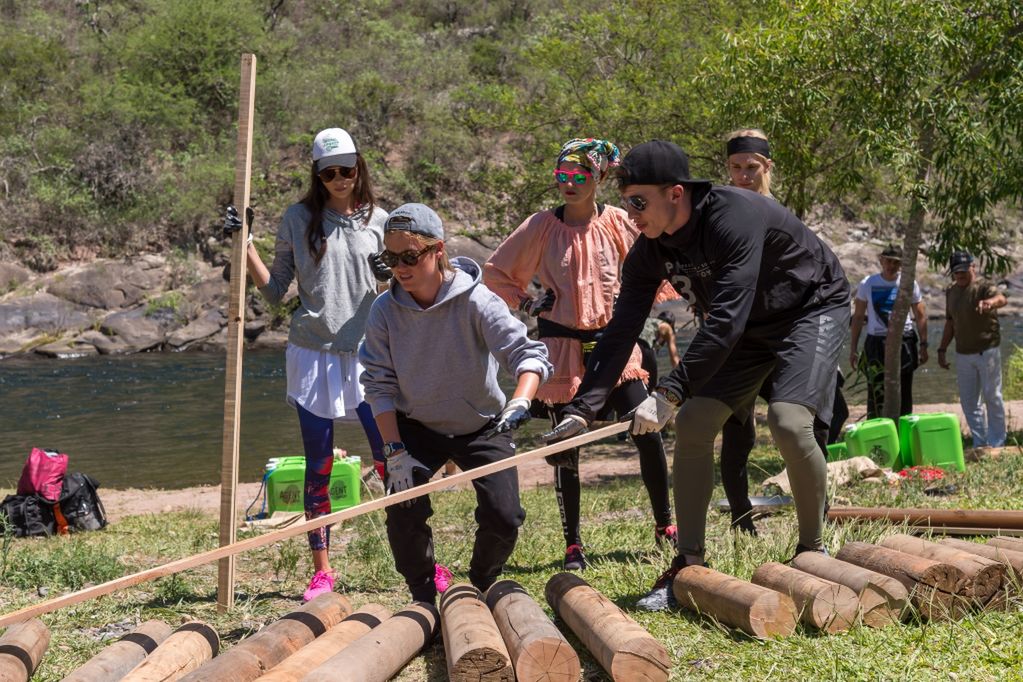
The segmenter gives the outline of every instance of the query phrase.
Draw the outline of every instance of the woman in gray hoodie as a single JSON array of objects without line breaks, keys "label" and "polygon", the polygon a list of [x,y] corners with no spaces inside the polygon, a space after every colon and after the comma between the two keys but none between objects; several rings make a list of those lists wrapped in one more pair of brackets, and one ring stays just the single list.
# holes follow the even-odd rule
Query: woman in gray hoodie
[{"label": "woman in gray hoodie", "polygon": [[[387,491],[399,492],[425,482],[450,459],[465,471],[515,455],[511,432],[529,419],[529,405],[538,387],[552,372],[544,344],[527,339],[525,326],[510,313],[506,304],[481,283],[481,268],[469,258],[447,259],[442,222],[433,210],[422,204],[405,204],[391,213],[385,224],[383,260],[394,272],[390,288],[373,303],[359,357],[364,370],[360,379],[385,444]],[[470,582],[483,592],[497,579],[514,548],[525,513],[519,501],[517,472],[507,470],[475,479],[477,532],[469,571]],[[404,577],[414,600],[432,602],[436,599],[432,531],[427,522],[432,513],[430,499],[423,497],[387,508],[387,531],[397,570]],[[518,379],[512,399],[507,401],[497,382],[498,365]]]}]

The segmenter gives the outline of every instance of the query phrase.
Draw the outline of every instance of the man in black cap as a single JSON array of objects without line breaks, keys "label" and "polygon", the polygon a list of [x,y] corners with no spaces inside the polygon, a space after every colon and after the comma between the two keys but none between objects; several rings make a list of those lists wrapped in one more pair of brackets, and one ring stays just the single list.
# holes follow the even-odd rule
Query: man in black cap
[{"label": "man in black cap", "polygon": [[[865,277],[858,286],[855,295],[851,326],[850,364],[852,368],[864,367],[867,381],[867,416],[872,419],[883,416],[885,345],[890,321],[901,279],[902,247],[889,244],[881,253],[879,259],[881,271]],[[919,285],[913,281],[911,308],[912,315],[906,318],[902,332],[902,341],[900,353],[900,383],[901,387],[900,416],[912,413],[912,382],[915,369],[928,361],[927,322],[926,312]],[[865,324],[867,333],[863,348],[864,362],[859,362],[858,341]]]},{"label": "man in black cap", "polygon": [[850,289],[844,272],[834,253],[790,211],[774,200],[749,191],[690,179],[687,155],[674,143],[656,140],[632,148],[618,171],[619,189],[631,219],[642,233],[624,262],[621,289],[613,317],[593,353],[576,397],[564,411],[567,416],[547,437],[556,440],[585,430],[614,386],[641,331],[660,283],[667,279],[681,296],[704,312],[704,320],[680,362],[637,409],[632,426],[633,434],[660,429],[677,413],[673,481],[678,520],[678,555],[638,607],[656,611],[675,604],[670,582],[683,566],[704,563],[706,514],[714,484],[713,446],[716,435],[732,413],[746,420],[763,383],[770,387],[769,427],[787,466],[797,511],[799,535],[796,551],[820,551],[826,488],[826,460],[813,436],[814,414],[829,421],[835,386],[838,355],[848,330]]},{"label": "man in black cap", "polygon": [[[967,251],[955,251],[950,258],[950,272],[954,282],[946,291],[946,320],[938,353],[938,365],[947,371],[950,367],[945,354],[953,338],[956,343],[956,370],[961,406],[970,429],[974,447],[1003,447],[1006,437],[1005,415],[1001,387],[1000,327],[997,310],[1007,304],[1006,296],[992,283],[977,276],[974,258]],[[981,398],[987,409],[986,421],[981,405]]]}]

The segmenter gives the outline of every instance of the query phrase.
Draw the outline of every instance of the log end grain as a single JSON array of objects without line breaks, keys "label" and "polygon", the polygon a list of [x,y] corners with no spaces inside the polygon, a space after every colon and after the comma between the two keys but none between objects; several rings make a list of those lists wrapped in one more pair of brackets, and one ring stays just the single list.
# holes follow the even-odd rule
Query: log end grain
[{"label": "log end grain", "polygon": [[477,648],[467,653],[461,657],[449,668],[448,673],[450,682],[514,682],[516,676],[504,652],[488,648]]},{"label": "log end grain", "polygon": [[562,638],[545,638],[532,640],[528,646],[522,648],[514,662],[514,669],[519,682],[576,682],[580,679],[581,665],[578,655],[568,642]]}]

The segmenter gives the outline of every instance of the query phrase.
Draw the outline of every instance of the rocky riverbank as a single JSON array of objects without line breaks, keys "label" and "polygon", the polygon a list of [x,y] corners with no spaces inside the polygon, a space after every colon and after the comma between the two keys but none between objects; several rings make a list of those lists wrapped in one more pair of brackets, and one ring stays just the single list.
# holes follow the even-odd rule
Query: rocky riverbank
[{"label": "rocky riverbank", "polygon": [[[227,252],[221,244],[211,244],[212,262],[192,256],[148,254],[121,261],[101,259],[80,263],[68,263],[49,273],[36,273],[17,263],[0,263],[0,357],[31,353],[60,358],[153,351],[216,350],[224,348],[227,338],[228,286],[222,275]],[[885,241],[865,224],[819,219],[808,223],[835,249],[853,283],[877,269],[877,256]],[[251,287],[246,302],[244,336],[250,348],[283,346],[287,340],[288,322],[296,294],[294,284],[282,304],[272,307]],[[944,316],[944,288],[949,280],[942,270],[931,269],[921,255],[916,268],[930,318],[940,321]],[[494,245],[457,235],[447,241],[449,253],[471,257],[481,263],[488,259]],[[1003,314],[1012,315],[1023,312],[1023,297],[1011,294],[1023,288],[1023,265],[1002,280],[1011,299]],[[939,324],[932,324],[932,333],[941,330]],[[267,248],[271,238],[264,235]]]}]

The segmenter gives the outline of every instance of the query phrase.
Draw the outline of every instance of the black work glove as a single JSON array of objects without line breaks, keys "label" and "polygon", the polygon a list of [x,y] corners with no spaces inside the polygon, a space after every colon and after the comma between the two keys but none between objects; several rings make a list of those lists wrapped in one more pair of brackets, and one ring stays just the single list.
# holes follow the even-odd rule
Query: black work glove
[{"label": "black work glove", "polygon": [[498,418],[497,422],[493,427],[483,434],[484,439],[490,439],[498,434],[517,429],[531,419],[530,408],[531,401],[525,398],[514,398],[507,403]]},{"label": "black work glove", "polygon": [[535,299],[527,298],[522,299],[519,306],[519,310],[531,316],[536,317],[541,313],[551,311],[556,300],[556,295],[553,289],[549,288]]},{"label": "black work glove", "polygon": [[[223,229],[225,236],[230,236],[242,229],[242,222],[237,210],[233,205],[228,205],[223,225]],[[246,224],[251,232],[254,218],[254,213],[251,207],[246,207]]]},{"label": "black work glove", "polygon": [[371,253],[367,258],[374,276],[376,280],[382,283],[388,282],[392,276],[392,270],[384,264],[380,254],[376,253]]},{"label": "black work glove", "polygon": [[[541,435],[541,439],[550,444],[558,442],[585,433],[588,429],[588,425],[585,419],[577,415],[567,414],[562,419],[552,430]],[[550,465],[574,469],[578,469],[578,448],[571,449],[545,457],[545,461]]]}]

